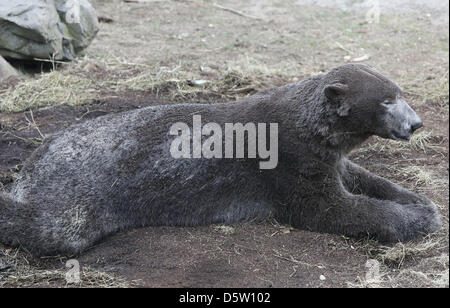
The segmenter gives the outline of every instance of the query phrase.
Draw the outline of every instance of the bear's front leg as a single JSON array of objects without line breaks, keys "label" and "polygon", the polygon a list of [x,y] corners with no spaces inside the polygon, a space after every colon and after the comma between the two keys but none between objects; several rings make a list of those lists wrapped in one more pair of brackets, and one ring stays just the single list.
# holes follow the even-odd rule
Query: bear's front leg
[{"label": "bear's front leg", "polygon": [[340,215],[348,215],[346,219],[342,219],[345,233],[352,235],[360,229],[366,232],[367,235],[376,239],[382,242],[405,242],[438,230],[442,225],[440,216],[435,205],[421,205],[417,204],[403,205],[387,200],[380,200],[361,195],[353,195],[343,199],[344,203],[335,210],[336,217],[339,221]]},{"label": "bear's front leg", "polygon": [[328,177],[326,181],[321,183],[311,183],[298,192],[298,202],[290,203],[292,207],[286,213],[290,216],[285,216],[294,227],[315,231],[345,235],[358,238],[365,237],[370,237],[382,242],[405,242],[435,231],[441,227],[441,219],[436,207],[432,205],[414,204],[403,205],[390,200],[382,200],[361,194],[350,194],[343,186],[339,178]]},{"label": "bear's front leg", "polygon": [[340,172],[344,186],[351,194],[362,194],[375,199],[393,201],[400,204],[415,204],[420,205],[435,206],[432,201],[425,197],[414,193],[384,178],[371,173],[365,169],[347,159],[342,159],[340,166]]}]

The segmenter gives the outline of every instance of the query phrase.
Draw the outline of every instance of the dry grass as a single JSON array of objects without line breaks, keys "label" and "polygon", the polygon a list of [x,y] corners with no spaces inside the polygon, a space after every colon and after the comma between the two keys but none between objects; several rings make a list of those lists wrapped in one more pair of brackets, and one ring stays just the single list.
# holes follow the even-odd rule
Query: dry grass
[{"label": "dry grass", "polygon": [[138,91],[150,91],[158,95],[163,95],[175,101],[182,101],[191,100],[198,96],[202,95],[227,99],[231,100],[240,98],[258,91],[272,84],[277,80],[286,80],[288,77],[277,75],[267,75],[263,69],[259,70],[236,67],[223,72],[216,72],[217,76],[207,77],[202,76],[200,71],[185,71],[179,68],[170,69],[168,68],[160,68],[157,72],[144,71],[135,76],[123,80],[119,80],[113,88],[116,91],[125,91],[129,90]]},{"label": "dry grass", "polygon": [[413,135],[409,143],[396,142],[397,148],[407,147],[414,151],[418,152],[422,152],[426,154],[430,152],[435,152],[440,153],[446,150],[442,145],[444,141],[443,137],[440,136],[431,130],[423,130]]},{"label": "dry grass", "polygon": [[80,273],[80,283],[74,284],[67,284],[66,279],[66,270],[63,263],[65,257],[53,262],[56,263],[61,262],[62,269],[41,269],[47,267],[48,260],[42,259],[36,264],[36,260],[18,249],[4,249],[0,246],[0,264],[7,265],[11,267],[0,272],[0,287],[34,287],[39,286],[58,287],[62,286],[69,287],[83,287],[87,288],[91,287],[100,288],[125,288],[139,285],[140,281],[128,281],[123,278],[93,269],[89,267],[82,267]]},{"label": "dry grass", "polygon": [[[215,71],[209,76],[205,77],[202,73],[203,67],[195,70],[178,66],[172,68],[166,67],[153,68],[145,65],[120,61],[107,61],[85,57],[71,64],[63,65],[62,69],[40,74],[36,77],[23,80],[13,87],[0,91],[0,112],[18,112],[33,109],[64,104],[73,105],[89,104],[93,99],[102,98],[102,93],[132,91],[151,92],[176,102],[184,102],[200,96],[217,97],[218,100],[234,100],[254,93],[267,87],[286,82],[290,77],[276,74],[263,65],[250,64],[246,66],[235,66],[221,72]],[[97,79],[92,76],[97,74]]]},{"label": "dry grass", "polygon": [[[436,185],[440,184],[444,184],[441,179],[436,179],[434,175],[431,171],[423,169],[422,167],[416,166],[412,166],[402,169],[402,172],[408,176],[407,180],[411,181],[416,187],[435,185],[435,187],[437,187]],[[438,185],[441,186],[443,185]]]},{"label": "dry grass", "polygon": [[442,254],[435,257],[421,259],[418,265],[412,268],[404,269],[400,271],[400,272],[395,278],[391,279],[390,283],[392,287],[408,286],[427,288],[449,288],[449,258],[448,254]]},{"label": "dry grass", "polygon": [[364,276],[358,276],[356,282],[347,282],[347,286],[351,288],[383,288],[412,286],[413,287],[448,287],[448,267],[449,263],[448,246],[448,239],[445,237],[448,232],[448,221],[445,221],[443,230],[433,234],[429,235],[419,241],[403,243],[398,243],[393,246],[384,246],[370,240],[355,242],[351,244],[358,250],[366,252],[368,259],[368,264],[378,264],[378,268],[375,275],[370,275],[368,268]]},{"label": "dry grass", "polygon": [[436,78],[425,77],[421,75],[419,80],[411,81],[405,84],[404,87],[406,92],[413,95],[419,99],[419,105],[427,104],[436,107],[440,108],[444,112],[449,112],[449,72],[448,70],[440,76]]},{"label": "dry grass", "polygon": [[[403,186],[412,187],[418,192],[423,193],[433,191],[439,191],[448,189],[449,181],[448,177],[439,176],[433,171],[423,166],[413,165],[409,166],[398,168],[394,166],[390,168],[397,171],[402,178],[402,180],[397,183]],[[442,210],[445,210],[446,206],[439,204],[436,205]]]},{"label": "dry grass", "polygon": [[92,99],[94,96],[89,93],[93,83],[89,79],[80,77],[72,74],[55,70],[49,73],[43,73],[38,78],[25,80],[20,83],[15,87],[0,92],[0,112],[19,112],[25,110],[41,107],[58,105],[62,104],[77,105],[83,103],[87,100]]},{"label": "dry grass", "polygon": [[414,258],[425,255],[430,252],[437,248],[442,247],[442,239],[438,238],[434,236],[427,236],[427,238],[423,240],[418,243],[398,243],[392,247],[382,246],[378,247],[379,252],[376,257],[382,262],[387,265],[396,267],[401,268],[405,261],[410,258],[414,259]]},{"label": "dry grass", "polygon": [[[373,277],[358,277],[356,282],[347,282],[347,286],[350,288],[386,288],[409,287],[432,288],[449,288],[449,258],[447,254],[443,254],[436,257],[422,259],[417,267],[402,269],[396,274],[392,276],[392,271],[384,265],[380,266],[378,274]],[[425,267],[429,270],[424,270]]]},{"label": "dry grass", "polygon": [[373,141],[369,144],[356,150],[355,153],[359,155],[370,154],[388,154],[403,153],[407,150],[409,150],[425,154],[438,154],[445,155],[447,150],[444,145],[447,141],[445,137],[431,130],[426,130],[425,129],[414,134],[409,142],[389,140],[378,137],[374,137]]},{"label": "dry grass", "polygon": [[29,270],[20,272],[15,272],[0,280],[0,287],[21,287],[44,286],[58,286],[65,285],[66,287],[101,288],[128,288],[132,286],[136,286],[138,284],[131,282],[131,283],[120,277],[86,268],[81,271],[80,276],[81,282],[77,284],[68,284],[65,280],[65,272],[60,270],[42,270],[31,268]]}]

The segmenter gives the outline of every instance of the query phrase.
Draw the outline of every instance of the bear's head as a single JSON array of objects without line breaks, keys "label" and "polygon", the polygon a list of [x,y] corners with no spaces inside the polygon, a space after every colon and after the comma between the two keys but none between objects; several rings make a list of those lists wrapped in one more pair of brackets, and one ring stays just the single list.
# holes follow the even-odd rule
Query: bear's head
[{"label": "bear's head", "polygon": [[325,77],[323,90],[327,103],[331,105],[331,109],[336,113],[338,120],[338,126],[349,132],[354,132],[369,135],[376,135],[385,138],[409,141],[414,131],[422,126],[422,121],[414,111],[405,101],[399,87],[389,79],[365,65],[359,64],[347,64],[338,67],[330,71]]}]

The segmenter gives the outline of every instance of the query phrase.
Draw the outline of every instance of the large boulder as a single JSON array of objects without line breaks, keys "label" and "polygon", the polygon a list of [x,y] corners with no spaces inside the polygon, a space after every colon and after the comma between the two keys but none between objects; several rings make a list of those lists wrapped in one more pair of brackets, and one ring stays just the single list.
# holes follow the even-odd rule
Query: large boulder
[{"label": "large boulder", "polygon": [[0,0],[0,55],[20,59],[36,59],[73,60],[77,54],[88,46],[98,31],[98,19],[95,11],[87,0]]}]

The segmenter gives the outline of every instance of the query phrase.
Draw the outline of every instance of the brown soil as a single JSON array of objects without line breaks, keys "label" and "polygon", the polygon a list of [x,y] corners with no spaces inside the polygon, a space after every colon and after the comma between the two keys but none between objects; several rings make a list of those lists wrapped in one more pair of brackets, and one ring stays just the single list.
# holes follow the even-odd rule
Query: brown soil
[{"label": "brown soil", "polygon": [[[217,79],[231,68],[253,71],[256,67],[272,77],[240,96],[250,94],[262,87],[272,86],[291,81],[294,75],[300,79],[342,63],[349,50],[353,58],[368,53],[372,57],[369,63],[390,76],[408,90],[407,97],[425,122],[424,130],[432,133],[425,143],[424,150],[373,138],[361,149],[352,154],[353,159],[373,172],[386,177],[414,191],[427,195],[437,203],[444,217],[444,227],[437,235],[402,246],[386,247],[368,240],[358,241],[339,236],[295,230],[272,221],[234,225],[230,230],[217,226],[190,228],[150,227],[122,232],[106,239],[77,258],[83,268],[111,274],[137,286],[160,287],[345,287],[349,286],[420,287],[448,286],[448,143],[449,137],[448,96],[436,95],[430,90],[448,71],[448,25],[435,27],[424,16],[402,15],[403,21],[397,17],[385,16],[384,26],[365,25],[363,17],[352,18],[352,14],[308,5],[299,7],[294,1],[269,1],[267,5],[256,2],[225,1],[221,4],[264,19],[248,18],[215,8],[203,1],[163,1],[138,4],[99,0],[92,2],[102,15],[114,21],[102,24],[101,32],[87,52],[89,56],[136,64],[136,69],[123,71],[117,66],[98,68],[85,73],[99,84],[108,81],[112,83],[137,76],[146,68],[171,67],[186,72],[195,72],[202,79]],[[8,189],[24,161],[41,142],[42,136],[56,132],[76,123],[107,114],[148,106],[182,102],[204,103],[228,101],[231,92],[213,90],[175,98],[167,88],[158,93],[153,90],[117,90],[98,86],[96,98],[78,106],[62,105],[18,113],[0,113],[0,185]],[[37,279],[36,273],[46,270],[58,270],[65,273],[65,258],[36,259],[20,251],[15,259],[25,260],[34,278],[10,279],[19,275],[19,264],[2,270],[2,264],[9,262],[16,251],[0,245],[0,286],[4,278],[7,286],[67,286],[62,276],[55,279]],[[367,259],[378,259],[381,263],[381,278],[374,282],[365,281]],[[0,91],[16,86],[20,81],[0,84]],[[210,67],[214,73],[197,73],[200,66]],[[424,177],[418,177],[417,170],[423,171]],[[120,36],[126,33],[128,41]]]}]

